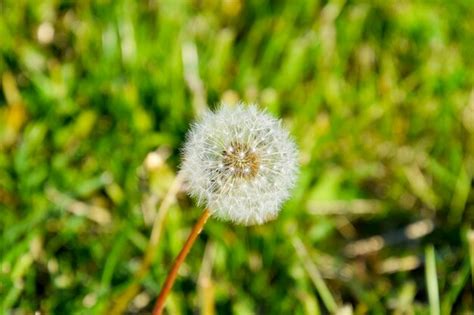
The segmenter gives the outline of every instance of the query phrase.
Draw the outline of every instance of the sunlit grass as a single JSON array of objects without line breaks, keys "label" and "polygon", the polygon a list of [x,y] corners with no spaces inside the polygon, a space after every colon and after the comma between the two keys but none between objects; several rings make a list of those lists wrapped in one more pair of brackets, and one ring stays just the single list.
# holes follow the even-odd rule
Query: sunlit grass
[{"label": "sunlit grass", "polygon": [[282,119],[297,141],[302,169],[297,187],[277,220],[260,227],[245,228],[211,220],[184,264],[167,305],[169,314],[185,314],[203,310],[203,314],[322,314],[338,307],[358,313],[466,313],[474,309],[474,253],[472,235],[474,216],[473,190],[474,140],[474,7],[471,1],[306,1],[302,2],[222,1],[185,2],[179,1],[24,2],[7,0],[0,3],[0,301],[5,314],[30,314],[38,310],[45,314],[105,314],[120,296],[129,295],[124,307],[131,313],[145,313],[150,310],[171,263],[200,212],[174,183],[180,159],[180,150],[191,121],[207,106],[214,108],[219,101],[257,103]]}]

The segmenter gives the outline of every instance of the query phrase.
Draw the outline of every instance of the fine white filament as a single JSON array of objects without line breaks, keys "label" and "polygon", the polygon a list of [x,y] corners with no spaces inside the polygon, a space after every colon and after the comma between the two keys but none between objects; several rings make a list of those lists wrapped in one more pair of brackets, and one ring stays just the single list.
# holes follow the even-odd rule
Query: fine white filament
[{"label": "fine white filament", "polygon": [[261,224],[276,217],[284,201],[288,199],[290,192],[294,185],[298,169],[297,160],[297,150],[287,131],[281,127],[281,122],[253,105],[247,106],[241,104],[234,106],[223,104],[216,112],[208,112],[191,128],[186,141],[181,171],[187,183],[190,195],[196,198],[201,205],[205,205],[214,217],[244,225]]}]

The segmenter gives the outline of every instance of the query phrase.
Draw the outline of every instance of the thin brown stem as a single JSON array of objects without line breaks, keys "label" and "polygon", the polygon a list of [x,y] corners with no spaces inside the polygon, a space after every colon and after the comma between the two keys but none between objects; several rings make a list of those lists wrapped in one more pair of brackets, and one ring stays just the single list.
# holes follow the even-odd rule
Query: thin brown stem
[{"label": "thin brown stem", "polygon": [[205,209],[201,216],[194,226],[184,245],[182,249],[176,258],[170,270],[160,293],[157,299],[153,310],[152,315],[161,315],[165,305],[166,299],[170,292],[176,278],[180,266],[181,266],[190,250],[201,231],[202,231],[203,227],[210,216],[210,213],[208,209]]}]

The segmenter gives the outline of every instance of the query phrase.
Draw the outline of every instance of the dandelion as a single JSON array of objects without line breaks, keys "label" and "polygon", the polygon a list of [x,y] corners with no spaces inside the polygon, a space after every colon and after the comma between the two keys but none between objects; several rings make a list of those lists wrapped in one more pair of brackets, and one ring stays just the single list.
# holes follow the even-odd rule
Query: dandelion
[{"label": "dandelion", "polygon": [[261,224],[277,216],[282,203],[289,197],[289,193],[294,184],[297,170],[297,152],[294,144],[286,130],[282,128],[281,122],[254,106],[247,106],[240,105],[233,107],[225,105],[215,112],[208,112],[199,123],[195,124],[191,130],[184,148],[183,162],[181,171],[188,184],[189,193],[209,209],[213,217],[246,225]]},{"label": "dandelion", "polygon": [[189,194],[197,199],[199,204],[205,206],[205,210],[194,227],[182,250],[175,261],[155,305],[154,315],[161,314],[166,297],[171,288],[179,268],[209,216],[243,225],[261,224],[276,218],[284,201],[288,199],[295,182],[298,168],[297,161],[297,150],[287,131],[282,127],[281,122],[253,105],[247,106],[241,104],[234,106],[224,104],[215,112],[207,112],[200,121],[191,128],[183,152],[183,162],[181,168],[181,173],[186,183]]}]

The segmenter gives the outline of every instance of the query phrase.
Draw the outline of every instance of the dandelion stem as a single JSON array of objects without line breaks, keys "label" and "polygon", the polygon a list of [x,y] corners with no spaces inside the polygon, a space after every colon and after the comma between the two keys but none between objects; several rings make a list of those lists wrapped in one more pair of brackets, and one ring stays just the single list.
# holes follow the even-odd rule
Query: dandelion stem
[{"label": "dandelion stem", "polygon": [[198,236],[202,230],[206,222],[210,216],[210,213],[208,209],[205,209],[199,219],[194,226],[184,245],[182,249],[176,258],[170,270],[160,293],[156,301],[153,311],[152,315],[158,315],[162,314],[164,307],[166,299],[172,287],[177,276],[178,271]]}]

